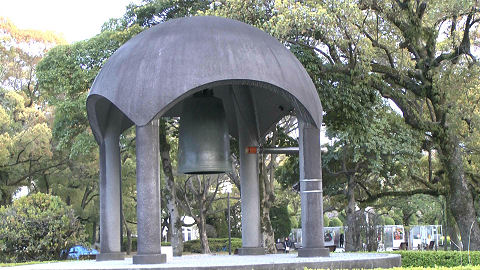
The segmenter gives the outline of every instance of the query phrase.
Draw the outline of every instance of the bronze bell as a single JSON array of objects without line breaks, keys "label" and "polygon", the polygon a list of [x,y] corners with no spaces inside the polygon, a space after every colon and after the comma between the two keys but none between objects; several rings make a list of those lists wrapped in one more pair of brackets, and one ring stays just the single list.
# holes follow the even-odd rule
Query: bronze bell
[{"label": "bronze bell", "polygon": [[222,100],[214,97],[211,90],[205,90],[183,101],[183,110],[180,119],[179,142],[178,165],[178,171],[185,174],[213,174],[231,171],[232,167],[230,159],[230,150],[228,130],[225,113]]}]

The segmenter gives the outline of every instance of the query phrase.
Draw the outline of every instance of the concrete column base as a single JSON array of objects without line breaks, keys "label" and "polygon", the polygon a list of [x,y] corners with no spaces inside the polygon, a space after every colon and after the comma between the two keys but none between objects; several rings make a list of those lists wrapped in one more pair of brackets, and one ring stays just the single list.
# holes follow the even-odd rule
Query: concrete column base
[{"label": "concrete column base", "polygon": [[166,263],[166,254],[140,254],[142,255],[137,255],[133,256],[133,264],[159,264]]},{"label": "concrete column base", "polygon": [[265,249],[262,247],[243,247],[238,249],[238,255],[265,255]]},{"label": "concrete column base", "polygon": [[125,253],[123,252],[115,252],[111,253],[101,253],[96,255],[96,261],[102,261],[119,260],[124,260],[125,258]]},{"label": "concrete column base", "polygon": [[305,248],[301,247],[303,248],[298,249],[298,257],[328,257],[329,255],[329,249],[327,248]]}]

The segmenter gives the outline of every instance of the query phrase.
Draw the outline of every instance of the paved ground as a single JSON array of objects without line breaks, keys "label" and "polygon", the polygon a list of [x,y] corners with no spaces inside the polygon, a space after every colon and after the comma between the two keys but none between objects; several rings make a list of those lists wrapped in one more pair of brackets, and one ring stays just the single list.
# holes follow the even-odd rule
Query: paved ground
[{"label": "paved ground", "polygon": [[314,269],[325,268],[368,268],[400,266],[400,255],[377,253],[331,253],[330,257],[322,258],[300,258],[295,254],[273,254],[260,256],[216,255],[189,255],[180,257],[176,257],[164,264],[150,265],[132,265],[132,258],[128,258],[123,261],[109,261],[105,262],[87,261],[76,261],[42,264],[18,266],[1,269],[28,270],[33,269],[72,270],[90,270],[97,269],[101,270],[150,269],[240,269],[305,269],[305,267]]}]

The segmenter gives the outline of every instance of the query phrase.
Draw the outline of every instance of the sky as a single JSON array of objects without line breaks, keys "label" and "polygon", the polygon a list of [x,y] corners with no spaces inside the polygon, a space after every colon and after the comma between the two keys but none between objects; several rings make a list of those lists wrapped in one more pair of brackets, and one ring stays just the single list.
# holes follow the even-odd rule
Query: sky
[{"label": "sky", "polygon": [[100,32],[102,24],[109,20],[107,19],[120,17],[125,13],[127,5],[132,2],[138,3],[138,0],[83,0],[79,1],[67,0],[0,0],[0,17],[8,17],[19,29],[49,30],[61,35],[70,43],[86,39],[92,37]]}]

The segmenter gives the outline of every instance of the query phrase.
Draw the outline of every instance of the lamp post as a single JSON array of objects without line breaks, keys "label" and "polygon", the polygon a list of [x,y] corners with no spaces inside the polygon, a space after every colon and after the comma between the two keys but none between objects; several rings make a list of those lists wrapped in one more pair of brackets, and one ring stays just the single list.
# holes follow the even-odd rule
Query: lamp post
[{"label": "lamp post", "polygon": [[232,183],[228,182],[224,182],[222,188],[222,192],[223,194],[227,193],[227,212],[228,232],[228,255],[232,255],[232,229],[230,223],[230,193],[232,193]]},{"label": "lamp post", "polygon": [[228,182],[225,182],[222,188],[222,192],[223,194],[227,193],[227,209],[228,235],[228,250],[230,256],[231,254],[231,231],[230,204],[230,194],[232,191],[232,184]]},{"label": "lamp post", "polygon": [[231,255],[231,230],[230,213],[230,197],[231,189],[228,189],[227,192],[227,199],[228,217],[228,247],[229,255]]}]

